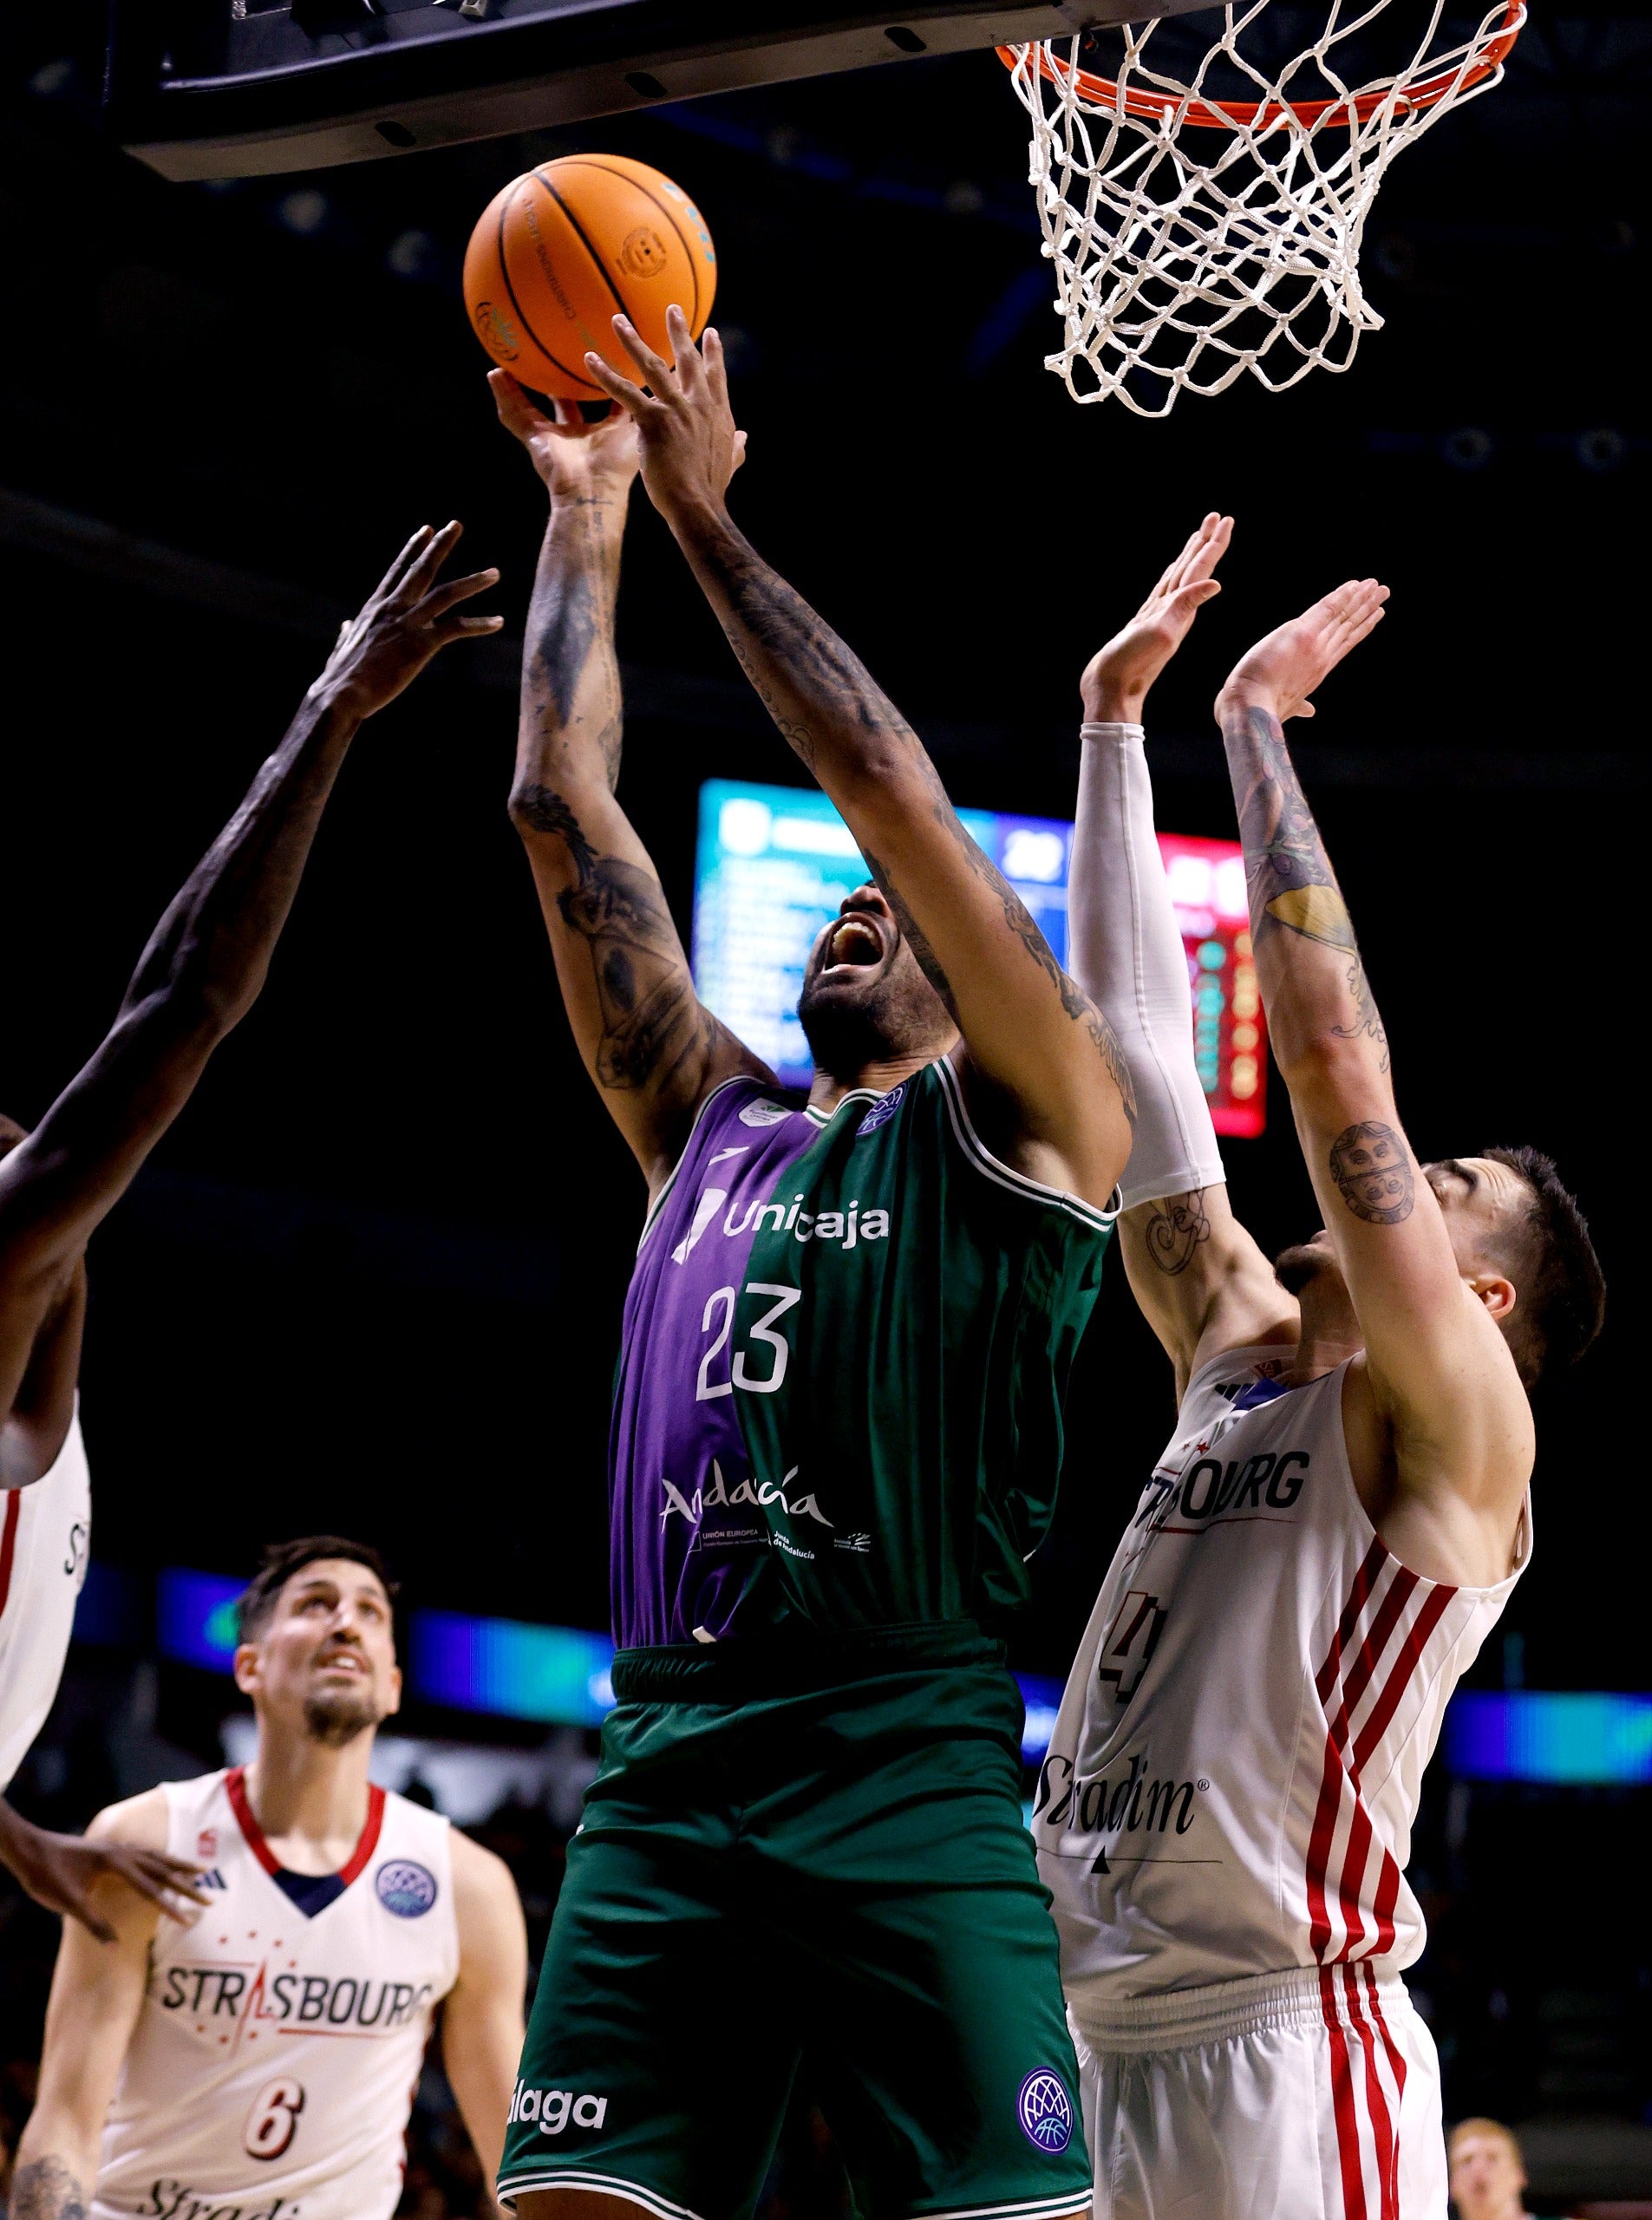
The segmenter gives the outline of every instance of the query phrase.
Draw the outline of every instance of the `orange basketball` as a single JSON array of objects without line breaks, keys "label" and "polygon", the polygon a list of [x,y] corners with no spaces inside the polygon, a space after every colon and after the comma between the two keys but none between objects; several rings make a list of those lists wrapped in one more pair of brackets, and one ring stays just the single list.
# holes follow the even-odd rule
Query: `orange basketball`
[{"label": "orange basketball", "polygon": [[585,372],[584,352],[594,349],[622,374],[635,379],[637,370],[613,334],[611,318],[623,311],[650,347],[670,361],[664,316],[673,302],[681,307],[696,339],[708,320],[715,284],[715,254],[704,219],[680,187],[647,164],[616,155],[574,155],[558,159],[517,178],[493,199],[476,225],[467,251],[462,283],[471,321],[488,355],[532,389],[566,399],[604,399]]}]

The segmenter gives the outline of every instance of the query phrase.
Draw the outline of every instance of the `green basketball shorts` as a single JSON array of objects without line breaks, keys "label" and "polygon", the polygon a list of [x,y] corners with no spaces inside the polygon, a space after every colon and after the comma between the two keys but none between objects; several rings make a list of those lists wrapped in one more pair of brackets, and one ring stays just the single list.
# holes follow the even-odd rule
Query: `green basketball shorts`
[{"label": "green basketball shorts", "polygon": [[1020,1810],[1020,1698],[996,1649],[970,1627],[888,1629],[777,1655],[773,1644],[621,1652],[598,1773],[569,1856],[513,2100],[499,2187],[503,2201],[561,2184],[626,2196],[663,2220],[746,2220],[760,2194],[793,2082],[800,2076],[833,2128],[867,2220],[946,2215],[1035,2220],[1088,2211],[1091,2191],[1052,1923]]}]

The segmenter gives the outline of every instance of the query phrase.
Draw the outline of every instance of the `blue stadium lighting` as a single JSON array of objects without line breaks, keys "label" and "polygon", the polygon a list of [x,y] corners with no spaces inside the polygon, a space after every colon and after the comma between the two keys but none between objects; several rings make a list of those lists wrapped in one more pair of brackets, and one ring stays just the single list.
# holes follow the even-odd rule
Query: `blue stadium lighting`
[{"label": "blue stadium lighting", "polygon": [[[419,1608],[411,1614],[408,1684],[412,1695],[455,1710],[550,1725],[599,1727],[614,1704],[611,1672],[615,1647],[606,1636],[582,1630]],[[157,1626],[160,1653],[170,1660],[225,1674],[232,1668],[235,1641],[234,1605],[245,1585],[238,1578],[171,1567],[159,1576]],[[1020,1674],[1017,1677],[1026,1710],[1022,1755],[1029,1766],[1042,1763],[1053,1732],[1064,1684],[1058,1679]]]},{"label": "blue stadium lighting", "polygon": [[1022,1740],[1022,1761],[1030,1766],[1041,1766],[1053,1735],[1064,1686],[1061,1680],[1030,1675],[1016,1675],[1026,1712]]},{"label": "blue stadium lighting", "polygon": [[1571,1786],[1652,1784],[1652,1694],[1523,1691],[1504,1693],[1459,1691],[1452,1702],[1446,1719],[1446,1763],[1450,1771],[1460,1779]]},{"label": "blue stadium lighting", "polygon": [[578,1726],[599,1726],[614,1702],[611,1674],[614,1645],[604,1636],[574,1629],[433,1610],[417,1610],[413,1615],[410,1686],[417,1696],[458,1709],[544,1723]]},{"label": "blue stadium lighting", "polygon": [[167,1567],[160,1573],[157,1593],[157,1639],[160,1654],[170,1660],[225,1674],[231,1670],[236,1642],[234,1605],[246,1585],[244,1580],[191,1570]]}]

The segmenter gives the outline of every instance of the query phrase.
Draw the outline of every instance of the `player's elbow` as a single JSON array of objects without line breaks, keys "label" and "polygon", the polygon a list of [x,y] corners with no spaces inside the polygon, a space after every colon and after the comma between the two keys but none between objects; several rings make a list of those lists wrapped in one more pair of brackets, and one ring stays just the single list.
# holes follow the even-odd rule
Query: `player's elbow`
[{"label": "player's elbow", "polygon": [[1374,1087],[1388,1093],[1385,1052],[1381,1041],[1326,1021],[1277,1028],[1270,1035],[1273,1054],[1295,1106],[1312,1117],[1345,1124],[1348,1116],[1364,1114]]}]

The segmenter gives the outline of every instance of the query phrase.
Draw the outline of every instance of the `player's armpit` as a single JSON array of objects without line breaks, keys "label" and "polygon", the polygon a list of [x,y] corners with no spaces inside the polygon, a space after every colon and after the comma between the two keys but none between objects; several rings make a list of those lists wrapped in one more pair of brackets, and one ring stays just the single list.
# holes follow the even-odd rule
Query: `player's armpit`
[{"label": "player's armpit", "polygon": [[504,1862],[454,1830],[452,1838],[452,1866],[460,1960],[459,1979],[442,2006],[442,2050],[444,2064],[480,2161],[491,2184],[498,2172],[523,2040],[527,1961],[525,1919],[514,1883]]},{"label": "player's armpit", "polygon": [[1143,1203],[1122,1213],[1120,1221],[1121,1252],[1136,1302],[1175,1366],[1179,1396],[1198,1366],[1224,1351],[1247,1346],[1296,1342],[1299,1323],[1296,1303],[1279,1285],[1262,1250],[1233,1214],[1224,1184]]}]

